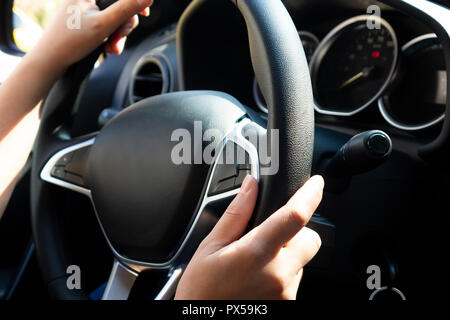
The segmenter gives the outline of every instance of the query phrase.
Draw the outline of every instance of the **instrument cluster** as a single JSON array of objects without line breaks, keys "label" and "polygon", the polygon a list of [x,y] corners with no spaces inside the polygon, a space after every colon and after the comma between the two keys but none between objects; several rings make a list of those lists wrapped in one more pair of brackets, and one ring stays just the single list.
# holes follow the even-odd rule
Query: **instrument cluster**
[{"label": "instrument cluster", "polygon": [[[370,107],[377,108],[385,120],[392,126],[404,131],[418,131],[440,124],[444,117],[447,89],[447,76],[443,50],[435,34],[424,34],[410,40],[401,47],[394,29],[386,19],[372,15],[361,15],[347,19],[336,26],[321,40],[310,31],[300,31],[299,34],[309,63],[315,103],[316,113],[339,117],[348,117],[353,116]],[[253,94],[256,104],[262,112],[267,112],[267,107],[255,79],[253,87]]]}]

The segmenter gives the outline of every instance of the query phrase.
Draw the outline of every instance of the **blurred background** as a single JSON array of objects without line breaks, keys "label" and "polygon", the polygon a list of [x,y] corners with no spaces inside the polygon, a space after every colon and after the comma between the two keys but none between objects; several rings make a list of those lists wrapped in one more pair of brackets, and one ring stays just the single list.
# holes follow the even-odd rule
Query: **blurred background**
[{"label": "blurred background", "polygon": [[29,52],[31,49],[41,36],[43,30],[50,22],[61,4],[62,0],[14,0],[13,17],[13,23],[14,29],[13,34],[16,45],[22,52]]},{"label": "blurred background", "polygon": [[30,18],[37,24],[42,28],[45,28],[51,20],[56,11],[59,7],[62,1],[63,0],[15,0],[14,5],[15,9],[20,12],[26,14]]},{"label": "blurred background", "polygon": [[[45,27],[49,24],[62,2],[62,0],[14,0],[13,17],[13,37],[17,49],[24,53],[26,53],[30,51],[39,39]],[[21,59],[21,55],[11,55],[0,51],[0,85],[14,69],[17,66]]]}]

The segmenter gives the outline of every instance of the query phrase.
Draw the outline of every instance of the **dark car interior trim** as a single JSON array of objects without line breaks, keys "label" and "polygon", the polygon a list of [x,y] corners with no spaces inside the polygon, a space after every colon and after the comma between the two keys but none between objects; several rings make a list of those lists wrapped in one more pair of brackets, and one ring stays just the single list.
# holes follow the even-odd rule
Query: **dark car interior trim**
[{"label": "dark car interior trim", "polygon": [[[450,99],[448,93],[444,121],[431,127],[413,133],[391,125],[383,119],[375,102],[356,116],[338,117],[316,114],[315,120],[312,174],[323,174],[332,157],[355,135],[373,129],[383,130],[392,141],[392,153],[375,169],[337,181],[337,189],[330,188],[317,212],[318,217],[326,220],[336,231],[332,238],[334,245],[327,253],[327,266],[312,264],[307,270],[299,300],[312,300],[332,298],[341,295],[350,298],[367,300],[367,289],[364,285],[367,264],[380,264],[389,284],[401,287],[408,299],[419,298],[425,292],[431,292],[428,298],[440,296],[436,289],[445,286],[450,280],[442,277],[450,265],[450,251],[447,240],[450,221],[448,150],[450,146]],[[66,107],[55,117],[49,112],[43,114],[51,123],[46,134],[57,131],[60,138],[84,140],[87,134],[100,130],[113,118],[130,104],[132,82],[137,63],[155,52],[162,57],[170,70],[170,92],[201,89],[223,91],[236,97],[248,110],[249,118],[263,127],[267,126],[267,114],[259,110],[253,98],[254,73],[245,21],[231,0],[196,1],[198,6],[181,16],[190,0],[156,1],[149,20],[144,19],[142,26],[131,35],[123,55],[108,57],[88,75],[88,69],[69,69],[82,90],[79,96],[64,97],[74,83],[60,82],[52,93],[51,100]],[[90,271],[86,281],[86,294],[107,282],[113,258],[88,200],[70,191],[57,191],[53,186],[47,194],[55,191],[58,212],[47,212],[47,221],[59,219],[72,244],[73,256],[68,256],[59,243],[53,254],[37,252],[56,263],[41,269],[46,276],[60,270],[50,285],[53,291],[64,291],[65,281],[64,266],[70,262],[78,261]],[[15,239],[14,247],[6,251],[18,250],[20,254],[1,264],[0,273],[8,281],[8,289],[2,290],[3,298],[14,299],[38,292],[42,298],[47,298],[46,290],[39,275],[28,222],[23,234],[12,235],[18,224],[29,219],[28,192],[30,174],[28,168],[0,225],[0,237]],[[383,16],[398,34],[400,47],[415,37],[432,33],[436,34],[442,46],[447,70],[447,94],[450,88],[450,22],[442,18],[441,11],[447,8],[424,0],[382,0],[375,3],[381,6]],[[311,32],[321,40],[335,26],[346,19],[363,14],[370,1],[357,2],[341,0],[283,0],[299,31]],[[11,27],[4,10],[11,10],[11,0],[0,3],[0,45],[2,50],[16,54],[9,31]],[[417,251],[427,252],[429,260],[417,267]],[[54,239],[42,234],[34,238],[54,243]],[[49,154],[62,148],[55,145],[47,150]],[[263,196],[269,199],[276,190],[271,189]],[[257,19],[249,15],[246,20],[253,24]],[[65,118],[62,124],[52,121],[58,117]],[[418,268],[425,276],[417,281]],[[266,82],[266,87],[279,81],[273,79]],[[84,235],[77,233],[89,223]],[[418,220],[427,211],[427,221]],[[46,228],[55,229],[58,225],[51,223]],[[289,142],[293,148],[302,141]],[[58,256],[64,256],[65,262],[58,262]],[[49,209],[49,203],[43,203],[42,208]],[[265,73],[267,68],[262,66],[259,73]],[[44,163],[45,157],[33,161]],[[266,95],[267,101],[272,101],[273,97]]]}]

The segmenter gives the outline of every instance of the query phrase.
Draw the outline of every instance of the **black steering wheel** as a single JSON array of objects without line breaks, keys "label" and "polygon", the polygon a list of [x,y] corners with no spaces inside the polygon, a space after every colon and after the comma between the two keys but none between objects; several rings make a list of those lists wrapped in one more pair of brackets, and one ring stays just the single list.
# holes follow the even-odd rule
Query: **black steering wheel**
[{"label": "black steering wheel", "polygon": [[[310,176],[313,148],[314,123],[313,98],[307,61],[294,23],[280,0],[232,0],[245,19],[247,28],[252,61],[256,77],[269,108],[268,127],[264,128],[253,121],[242,104],[228,94],[211,91],[185,91],[160,95],[142,101],[125,109],[104,127],[100,132],[74,139],[62,139],[58,129],[70,116],[82,83],[89,73],[98,56],[99,51],[67,70],[46,99],[41,116],[41,123],[34,154],[32,172],[32,224],[37,253],[44,279],[52,296],[58,299],[84,299],[88,296],[81,290],[70,290],[67,286],[67,268],[70,264],[70,251],[64,244],[65,236],[59,225],[61,213],[55,203],[56,188],[64,188],[81,193],[90,198],[102,230],[115,257],[115,261],[103,298],[108,299],[126,299],[139,273],[149,269],[166,270],[165,278],[154,299],[171,299],[183,271],[202,239],[208,234],[223,212],[220,204],[230,200],[237,192],[244,176],[250,174],[260,181],[260,192],[252,226],[259,224],[273,212],[285,203]],[[182,134],[202,135],[215,128],[216,136],[210,145],[216,151],[212,162],[198,161],[197,156],[207,144],[203,141],[192,149],[187,161],[179,164],[173,159],[173,152]],[[244,136],[246,129],[257,133],[260,141],[268,141],[269,149],[279,154],[268,164],[263,162],[255,144]],[[179,28],[183,21],[209,0],[198,0],[192,2],[181,18]],[[236,152],[232,163],[219,161],[230,149]],[[179,53],[180,73],[183,70],[181,49]],[[178,31],[178,44],[183,41],[183,33]]]}]

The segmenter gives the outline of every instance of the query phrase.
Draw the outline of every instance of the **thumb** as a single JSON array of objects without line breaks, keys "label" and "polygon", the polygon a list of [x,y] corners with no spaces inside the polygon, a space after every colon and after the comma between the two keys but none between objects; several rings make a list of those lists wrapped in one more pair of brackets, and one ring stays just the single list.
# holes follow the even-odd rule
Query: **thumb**
[{"label": "thumb", "polygon": [[258,192],[258,182],[251,176],[247,176],[242,185],[239,193],[231,203],[223,215],[214,228],[205,240],[206,243],[211,242],[221,247],[224,247],[240,238],[245,231],[254,209]]}]

